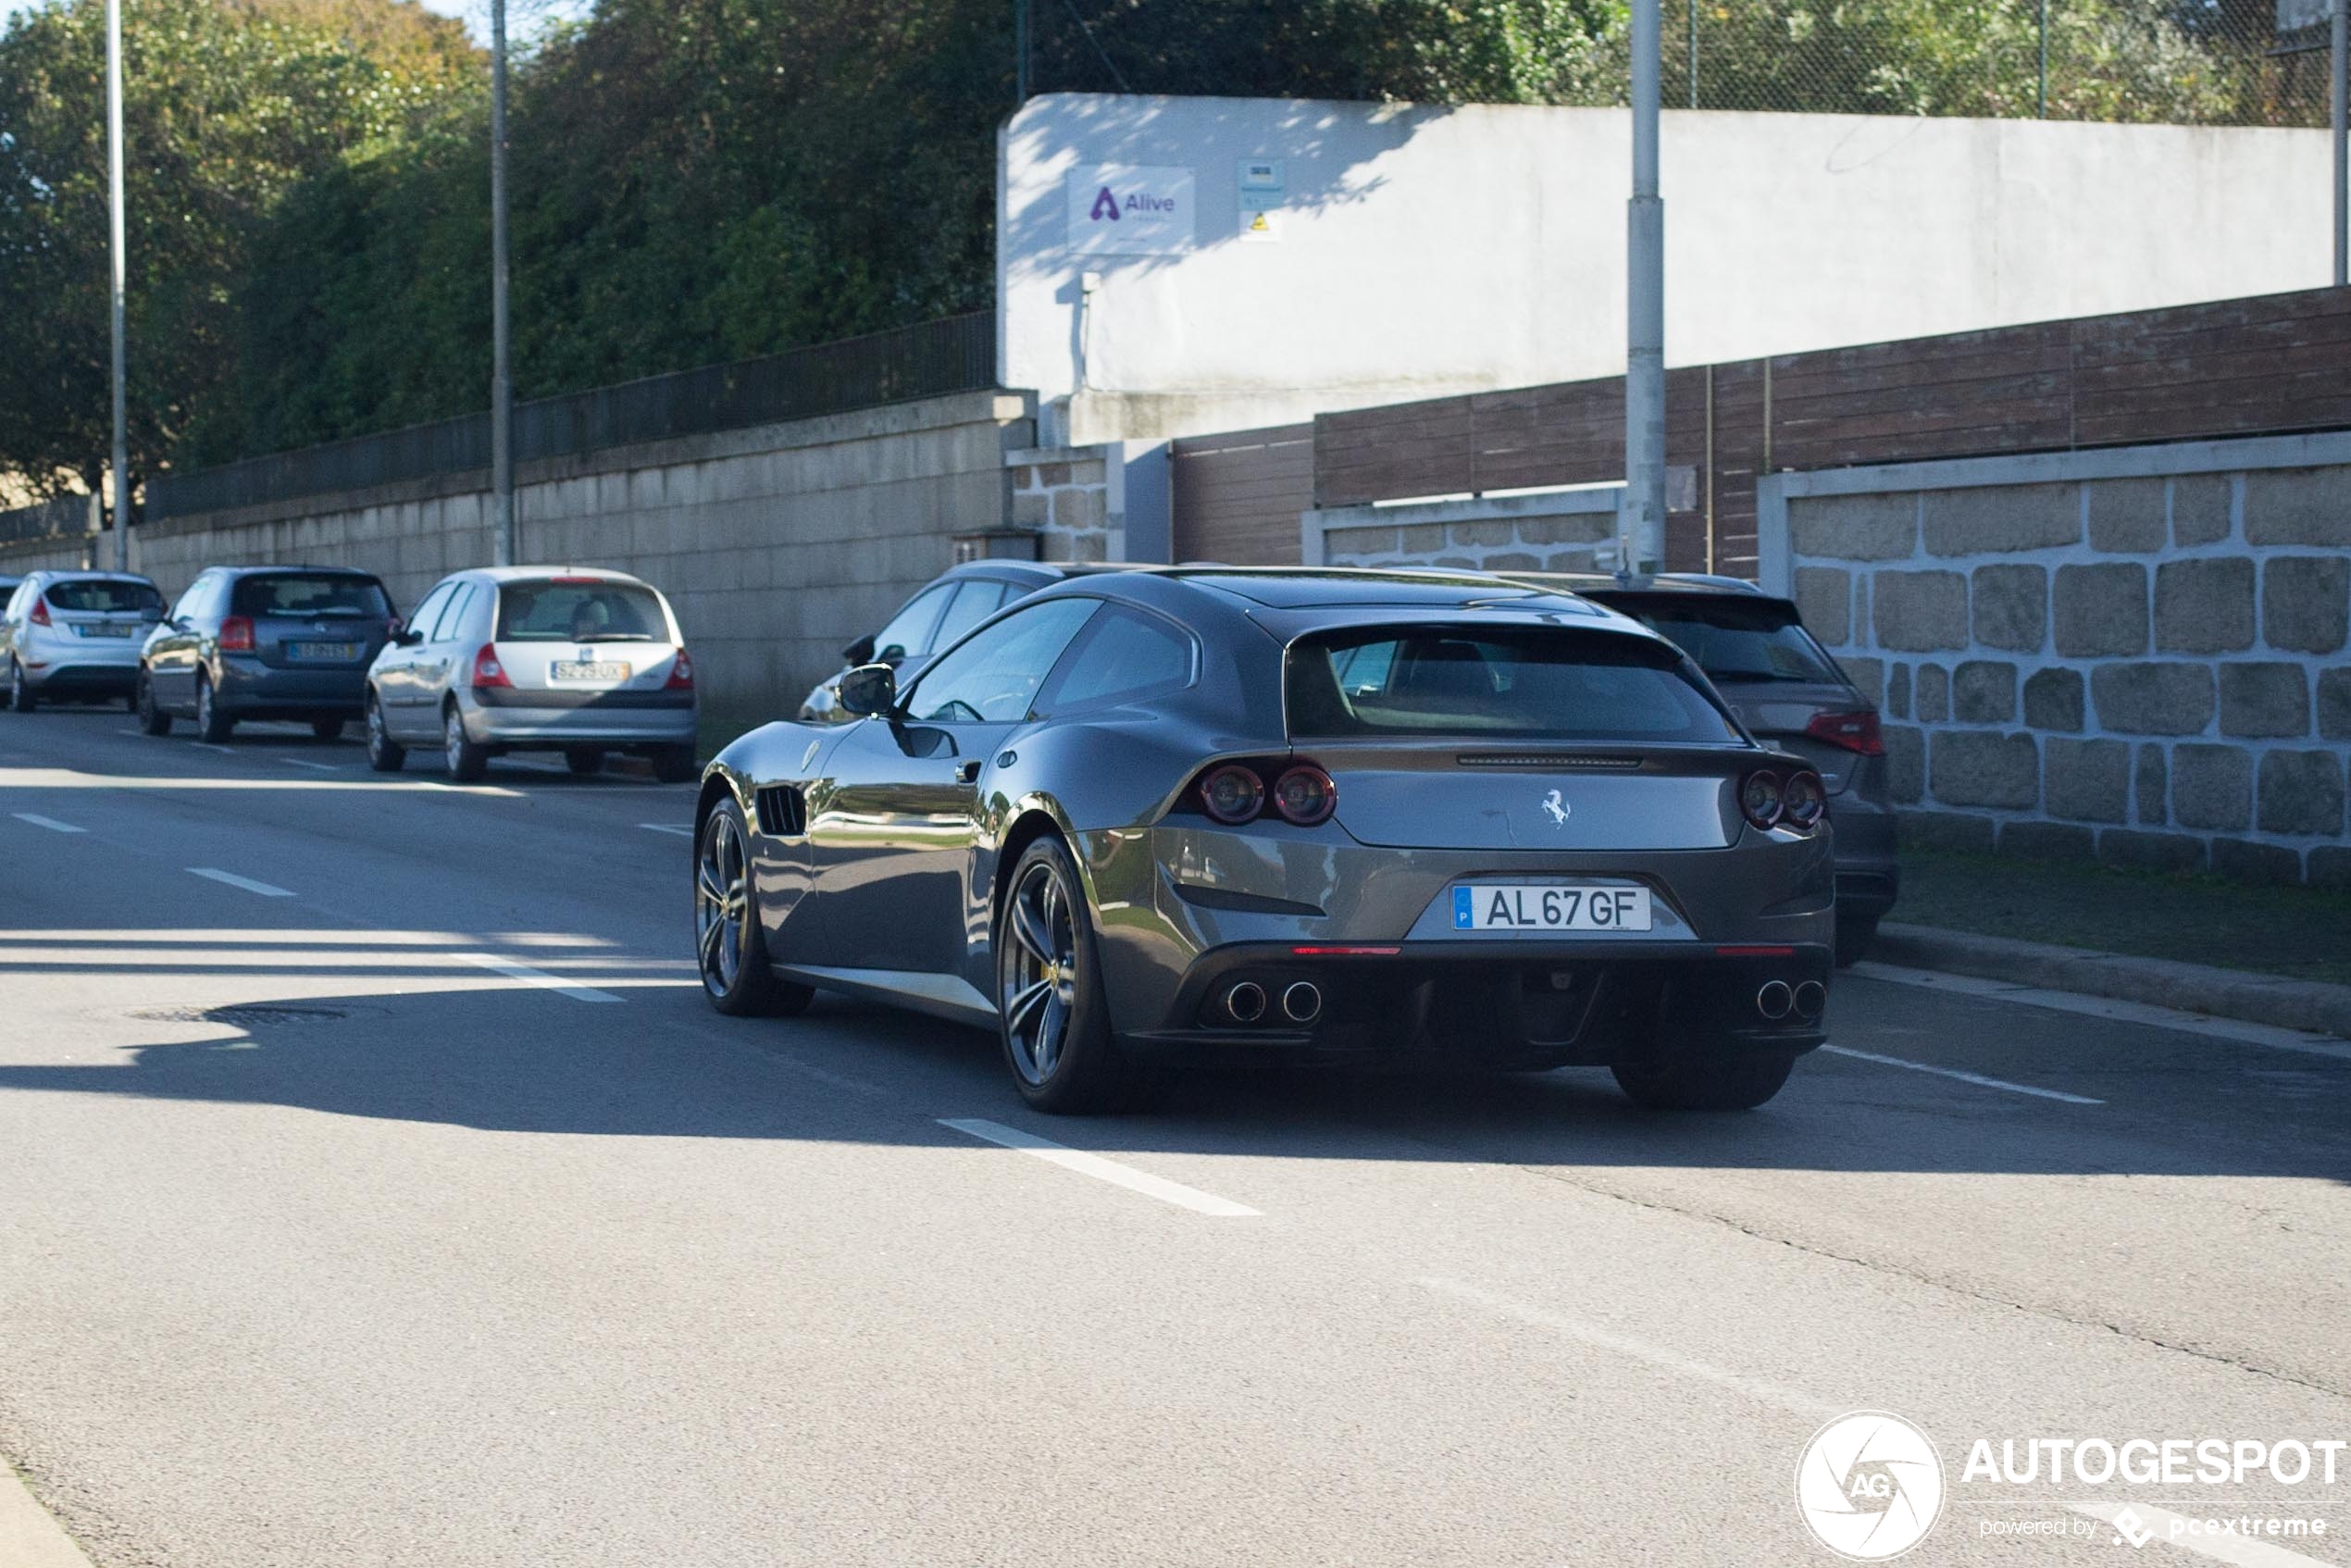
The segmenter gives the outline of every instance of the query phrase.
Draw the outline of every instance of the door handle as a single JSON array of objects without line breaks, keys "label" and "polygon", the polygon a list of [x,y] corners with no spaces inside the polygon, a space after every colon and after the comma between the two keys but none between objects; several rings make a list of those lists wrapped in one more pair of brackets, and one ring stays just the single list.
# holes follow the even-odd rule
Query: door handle
[{"label": "door handle", "polygon": [[959,763],[954,771],[954,780],[960,784],[972,784],[976,782],[982,767],[982,760],[975,758]]}]

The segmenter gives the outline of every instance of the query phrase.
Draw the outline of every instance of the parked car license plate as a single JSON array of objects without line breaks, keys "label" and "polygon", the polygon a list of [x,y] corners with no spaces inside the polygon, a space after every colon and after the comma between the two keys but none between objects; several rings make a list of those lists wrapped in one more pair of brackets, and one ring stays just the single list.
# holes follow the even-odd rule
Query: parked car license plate
[{"label": "parked car license plate", "polygon": [[626,662],[603,661],[591,662],[571,661],[553,661],[550,666],[550,680],[554,682],[618,682],[629,679],[633,667]]},{"label": "parked car license plate", "polygon": [[1480,883],[1455,887],[1452,926],[1458,930],[1648,931],[1652,925],[1649,890],[1641,887],[1604,885]]},{"label": "parked car license plate", "polygon": [[81,623],[76,626],[76,632],[82,637],[122,639],[130,638],[135,628],[129,625],[110,623]]},{"label": "parked car license plate", "polygon": [[290,662],[350,662],[355,660],[362,651],[360,644],[353,642],[292,641],[284,645]]}]

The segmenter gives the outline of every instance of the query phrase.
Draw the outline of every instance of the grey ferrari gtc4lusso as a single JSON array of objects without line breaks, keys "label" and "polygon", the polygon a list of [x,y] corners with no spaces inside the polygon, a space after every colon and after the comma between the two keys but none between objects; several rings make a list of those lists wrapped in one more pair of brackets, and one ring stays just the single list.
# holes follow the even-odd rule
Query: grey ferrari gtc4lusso
[{"label": "grey ferrari gtc4lusso", "polygon": [[902,691],[887,666],[865,666],[842,678],[848,726],[772,723],[728,747],[703,777],[692,857],[699,968],[709,1000],[726,1014],[797,1013],[818,988],[864,995],[996,1028],[1017,1088],[1039,1110],[1077,1113],[1127,1105],[1169,1065],[1422,1058],[1493,1070],[1603,1064],[1644,1105],[1693,1109],[1750,1108],[1777,1092],[1797,1056],[1821,1044],[1834,937],[1834,868],[1821,779],[1801,758],[1759,746],[1686,655],[1634,620],[1575,596],[1441,573],[1176,568],[1082,577],[1018,601],[934,657]]}]

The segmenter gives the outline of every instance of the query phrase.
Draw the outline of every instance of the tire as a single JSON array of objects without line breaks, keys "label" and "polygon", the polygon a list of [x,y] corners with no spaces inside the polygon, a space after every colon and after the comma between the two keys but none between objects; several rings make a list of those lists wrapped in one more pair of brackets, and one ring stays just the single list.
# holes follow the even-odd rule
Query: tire
[{"label": "tire", "polygon": [[218,707],[209,675],[200,670],[196,678],[196,725],[200,739],[206,743],[218,745],[227,742],[235,727],[235,721]]},{"label": "tire", "polygon": [[1840,915],[1836,922],[1834,960],[1836,968],[1848,968],[1865,957],[1875,938],[1880,916]]},{"label": "tire", "polygon": [[125,696],[124,704],[126,711],[135,716],[140,713],[140,699],[135,687],[133,691]]},{"label": "tire", "polygon": [[368,765],[372,770],[380,773],[398,773],[404,769],[407,749],[390,739],[376,694],[370,691],[366,701],[364,723]]},{"label": "tire", "polygon": [[749,830],[739,807],[729,795],[720,800],[697,826],[694,864],[694,913],[697,969],[708,1002],[719,1013],[734,1016],[797,1014],[813,1000],[814,989],[781,979],[769,968],[765,935],[758,915],[757,895],[750,876]]},{"label": "tire", "polygon": [[1014,1083],[1031,1108],[1055,1114],[1101,1114],[1130,1108],[1150,1096],[1150,1076],[1120,1049],[1112,1031],[1090,911],[1073,861],[1060,839],[1050,834],[1030,844],[1011,871],[993,937],[1001,1043]]},{"label": "tire", "polygon": [[1786,1082],[1796,1058],[1790,1054],[1722,1046],[1710,1041],[1662,1047],[1648,1056],[1614,1064],[1611,1070],[1623,1091],[1644,1108],[1661,1111],[1729,1111],[1755,1109],[1772,1099]]},{"label": "tire", "polygon": [[144,734],[154,737],[168,736],[173,727],[173,716],[157,704],[153,691],[150,675],[143,667],[138,677],[132,705],[139,716],[139,727]]},{"label": "tire", "polygon": [[579,746],[566,749],[565,757],[569,772],[575,776],[587,777],[595,775],[602,771],[605,759],[604,753],[599,748]]},{"label": "tire", "polygon": [[37,692],[26,680],[20,665],[12,654],[10,661],[7,704],[11,711],[20,714],[29,714],[36,710],[39,701]]},{"label": "tire", "polygon": [[471,740],[465,730],[461,712],[453,701],[444,711],[443,736],[443,754],[447,771],[453,779],[462,782],[477,781],[485,775],[488,759],[487,749]]},{"label": "tire", "polygon": [[695,781],[702,770],[696,750],[692,745],[680,744],[662,747],[653,753],[653,762],[656,778],[666,785]]},{"label": "tire", "polygon": [[342,718],[314,720],[311,725],[313,735],[318,741],[329,742],[338,740],[343,736],[347,722]]}]

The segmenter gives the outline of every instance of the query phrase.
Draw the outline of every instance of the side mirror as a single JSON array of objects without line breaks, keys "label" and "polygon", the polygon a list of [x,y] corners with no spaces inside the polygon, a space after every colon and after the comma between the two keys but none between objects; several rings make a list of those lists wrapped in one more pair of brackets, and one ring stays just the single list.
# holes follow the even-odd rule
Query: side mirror
[{"label": "side mirror", "polygon": [[401,628],[393,633],[391,640],[396,646],[412,647],[421,645],[424,641],[423,633],[410,628]]},{"label": "side mirror", "polygon": [[843,658],[852,666],[863,666],[874,662],[875,643],[872,635],[862,636],[843,650]]},{"label": "side mirror", "polygon": [[852,669],[841,677],[839,687],[839,703],[843,711],[863,716],[887,713],[894,707],[896,701],[895,671],[889,665],[868,664]]}]

